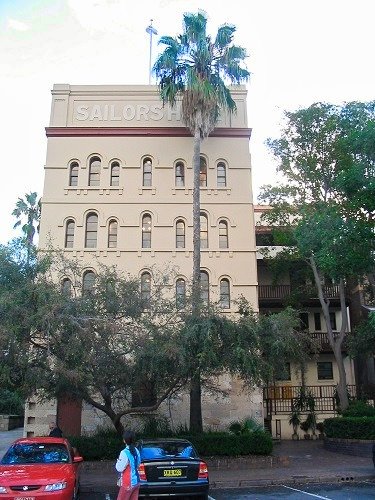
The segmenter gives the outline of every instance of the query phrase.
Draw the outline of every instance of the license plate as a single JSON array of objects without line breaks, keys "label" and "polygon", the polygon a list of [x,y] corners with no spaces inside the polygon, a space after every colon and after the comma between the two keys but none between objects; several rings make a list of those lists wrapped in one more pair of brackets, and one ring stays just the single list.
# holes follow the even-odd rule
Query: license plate
[{"label": "license plate", "polygon": [[182,476],[182,470],[180,469],[165,469],[163,472],[163,476],[166,477],[178,477]]},{"label": "license plate", "polygon": [[26,497],[22,496],[22,497],[17,496],[19,497],[15,497],[14,500],[36,500],[35,497],[29,497],[31,496]]}]

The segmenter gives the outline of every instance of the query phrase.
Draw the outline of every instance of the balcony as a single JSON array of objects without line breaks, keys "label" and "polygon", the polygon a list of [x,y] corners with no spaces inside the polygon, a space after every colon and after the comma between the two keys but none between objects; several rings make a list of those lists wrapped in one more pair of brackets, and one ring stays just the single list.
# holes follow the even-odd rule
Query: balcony
[{"label": "balcony", "polygon": [[[263,389],[263,399],[266,415],[269,416],[279,414],[289,414],[292,412],[293,404],[300,396],[301,386],[287,386],[268,386]],[[336,413],[337,409],[336,392],[336,385],[321,385],[317,386],[305,386],[305,391],[313,395],[315,402],[315,409],[316,413]],[[355,399],[357,395],[357,387],[354,385],[348,385],[347,387],[351,398]]]},{"label": "balcony", "polygon": [[[319,352],[332,352],[332,348],[329,342],[328,335],[327,333],[323,332],[311,332],[310,334],[311,336],[314,340],[318,348]],[[344,338],[344,340],[341,346],[341,351],[346,351],[347,349],[347,345],[346,338]],[[333,335],[335,339],[339,336],[339,332],[333,332]],[[346,332],[346,336],[350,335],[350,332]]]},{"label": "balcony", "polygon": [[[299,294],[310,299],[318,299],[318,294],[315,287],[311,285],[302,286],[280,285],[258,285],[258,294],[259,300],[282,300],[287,298],[293,294]],[[326,298],[333,299],[339,299],[339,285],[323,285],[323,292]]]}]

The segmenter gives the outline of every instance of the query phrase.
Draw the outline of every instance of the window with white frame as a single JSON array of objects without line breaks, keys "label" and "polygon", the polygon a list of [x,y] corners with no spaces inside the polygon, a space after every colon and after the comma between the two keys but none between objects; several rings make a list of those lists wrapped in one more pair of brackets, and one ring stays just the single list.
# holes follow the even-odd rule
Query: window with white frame
[{"label": "window with white frame", "polygon": [[100,184],[101,161],[99,157],[94,157],[90,159],[89,166],[89,186],[99,186]]},{"label": "window with white frame", "polygon": [[85,247],[88,248],[96,248],[97,246],[98,228],[98,215],[95,213],[89,213],[86,218],[85,239]]},{"label": "window with white frame", "polygon": [[151,160],[148,158],[144,160],[143,165],[143,185],[144,187],[148,187],[152,186],[152,164]]},{"label": "window with white frame", "polygon": [[66,222],[65,239],[65,248],[73,248],[74,244],[74,243],[75,224],[74,220],[70,219]]},{"label": "window with white frame", "polygon": [[230,307],[230,284],[228,279],[225,278],[220,280],[220,307],[223,309],[229,309]]},{"label": "window with white frame", "polygon": [[118,162],[114,162],[111,164],[110,179],[110,185],[113,186],[119,186],[120,170],[120,166]]},{"label": "window with white frame", "polygon": [[77,162],[73,162],[72,164],[71,162],[69,173],[69,186],[75,187],[78,186],[78,179],[79,167]]},{"label": "window with white frame", "polygon": [[151,238],[152,222],[151,215],[149,214],[144,214],[142,218],[142,248],[151,248]]},{"label": "window with white frame", "polygon": [[178,187],[184,187],[185,185],[185,168],[183,163],[182,162],[178,162],[175,167],[175,186]]},{"label": "window with white frame", "polygon": [[117,246],[118,228],[118,224],[116,220],[112,220],[109,222],[108,229],[108,248],[116,248]]},{"label": "window with white frame", "polygon": [[224,163],[223,162],[219,162],[217,166],[217,187],[222,188],[222,187],[226,187],[227,182],[226,179],[226,167]]}]

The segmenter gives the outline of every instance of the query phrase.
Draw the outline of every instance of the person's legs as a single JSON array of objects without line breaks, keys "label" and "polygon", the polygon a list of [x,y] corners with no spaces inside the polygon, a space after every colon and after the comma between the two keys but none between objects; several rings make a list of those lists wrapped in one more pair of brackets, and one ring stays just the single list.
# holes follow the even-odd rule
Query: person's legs
[{"label": "person's legs", "polygon": [[129,500],[138,500],[139,492],[139,485],[138,485],[134,487],[133,487],[131,491],[131,496],[130,494]]}]

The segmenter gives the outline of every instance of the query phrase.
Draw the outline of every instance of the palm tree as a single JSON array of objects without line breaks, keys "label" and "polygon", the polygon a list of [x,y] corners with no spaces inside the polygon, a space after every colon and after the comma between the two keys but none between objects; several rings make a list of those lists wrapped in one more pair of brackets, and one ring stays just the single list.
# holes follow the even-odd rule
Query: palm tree
[{"label": "palm tree", "polygon": [[[214,40],[206,33],[207,19],[203,12],[183,14],[183,33],[175,38],[168,36],[160,37],[159,44],[165,45],[165,49],[158,57],[153,68],[158,80],[160,94],[163,104],[167,103],[173,107],[181,99],[182,111],[182,119],[191,132],[194,138],[193,169],[194,174],[193,191],[193,264],[192,309],[193,316],[199,317],[200,305],[200,162],[201,143],[214,129],[221,111],[236,112],[236,105],[225,82],[239,84],[248,80],[250,74],[244,66],[246,55],[245,49],[232,43],[235,30],[234,26],[226,24],[220,27]],[[190,430],[200,432],[202,429],[200,373],[196,373],[192,378],[190,394]]]},{"label": "palm tree", "polygon": [[25,195],[25,199],[18,198],[15,209],[13,210],[12,215],[18,218],[17,222],[14,225],[14,229],[21,225],[26,217],[26,221],[22,226],[22,231],[24,234],[26,244],[28,260],[29,261],[30,253],[33,243],[36,230],[39,232],[39,227],[41,212],[41,203],[36,192],[32,192]]}]

